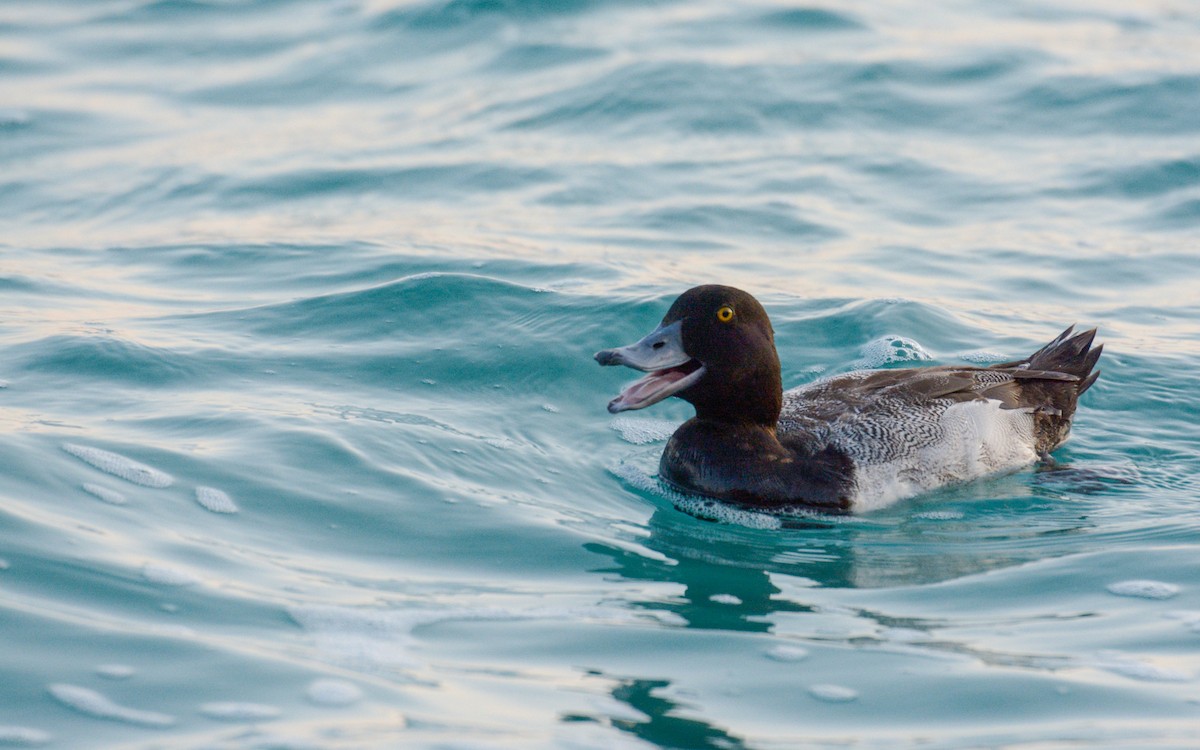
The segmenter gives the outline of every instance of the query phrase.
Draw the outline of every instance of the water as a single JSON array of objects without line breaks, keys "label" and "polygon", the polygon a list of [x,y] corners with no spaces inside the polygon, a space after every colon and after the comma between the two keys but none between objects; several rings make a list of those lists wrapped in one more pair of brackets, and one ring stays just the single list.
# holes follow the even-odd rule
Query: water
[{"label": "water", "polygon": [[[946,748],[1193,747],[1200,743],[1200,456],[1195,422],[1200,411],[1200,12],[1192,2],[858,2],[835,4],[493,0],[155,0],[44,1],[0,7],[0,643],[0,745],[81,748]],[[634,374],[596,367],[590,354],[646,333],[685,287],[712,281],[754,291],[774,317],[788,387],[861,366],[993,361],[1029,353],[1072,321],[1101,328],[1103,377],[1084,399],[1060,471],[1027,471],[925,496],[858,518],[791,521],[693,506],[689,516],[653,477],[664,439],[689,410],[677,401],[613,419],[603,407]]]}]

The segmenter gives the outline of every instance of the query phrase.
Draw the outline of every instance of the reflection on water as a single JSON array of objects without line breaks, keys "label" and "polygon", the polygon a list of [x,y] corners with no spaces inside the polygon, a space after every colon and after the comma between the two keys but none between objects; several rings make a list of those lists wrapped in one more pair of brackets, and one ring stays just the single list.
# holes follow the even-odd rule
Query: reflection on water
[{"label": "reflection on water", "polygon": [[[629,707],[645,718],[632,718],[625,716],[603,716],[572,714],[562,716],[560,721],[595,721],[605,723],[650,743],[654,746],[682,750],[744,750],[747,746],[742,739],[721,728],[701,720],[675,715],[684,706],[663,696],[662,692],[672,684],[666,680],[616,678],[610,693],[615,700]],[[592,676],[605,677],[602,672],[591,672]]]}]

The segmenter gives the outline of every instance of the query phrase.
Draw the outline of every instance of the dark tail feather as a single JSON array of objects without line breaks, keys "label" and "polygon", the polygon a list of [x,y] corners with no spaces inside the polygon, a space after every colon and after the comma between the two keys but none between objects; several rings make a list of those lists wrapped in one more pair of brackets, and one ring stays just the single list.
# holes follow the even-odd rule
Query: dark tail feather
[{"label": "dark tail feather", "polygon": [[1073,335],[1074,326],[1070,326],[1051,342],[1036,352],[1027,360],[1025,369],[1036,372],[1061,373],[1072,376],[1079,380],[1078,393],[1082,393],[1094,383],[1100,372],[1093,370],[1103,350],[1103,345],[1091,347],[1096,333],[1094,328]]}]

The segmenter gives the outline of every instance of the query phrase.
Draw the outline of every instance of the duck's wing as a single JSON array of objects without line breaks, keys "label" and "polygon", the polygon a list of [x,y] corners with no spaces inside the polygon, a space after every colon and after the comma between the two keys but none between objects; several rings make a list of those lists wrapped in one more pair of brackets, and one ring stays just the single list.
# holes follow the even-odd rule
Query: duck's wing
[{"label": "duck's wing", "polygon": [[1074,334],[1070,328],[1028,358],[985,367],[951,366],[857,372],[826,379],[785,393],[779,428],[780,434],[815,444],[831,444],[853,451],[893,453],[895,448],[917,449],[946,438],[947,414],[955,419],[965,418],[963,410],[952,407],[976,404],[994,410],[983,428],[1002,422],[1026,436],[1037,454],[1045,454],[1064,441],[1079,395],[1092,385],[1100,371],[1092,372],[1103,347],[1091,347],[1095,330]]},{"label": "duck's wing", "polygon": [[1007,408],[1020,408],[1021,392],[1017,378],[1011,372],[986,368],[945,366],[927,368],[852,372],[816,382],[785,393],[781,423],[784,430],[790,432],[789,425],[815,422],[826,424],[869,417],[880,409],[889,412],[899,410],[920,411],[936,403],[940,409],[952,403],[979,400],[996,400]]}]

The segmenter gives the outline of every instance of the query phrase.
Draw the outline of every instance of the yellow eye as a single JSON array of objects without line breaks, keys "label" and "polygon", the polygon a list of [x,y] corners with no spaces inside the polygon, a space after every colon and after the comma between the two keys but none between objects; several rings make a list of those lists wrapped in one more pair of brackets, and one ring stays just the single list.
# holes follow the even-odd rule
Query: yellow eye
[{"label": "yellow eye", "polygon": [[716,314],[719,321],[726,323],[730,322],[734,316],[734,311],[731,306],[725,305],[718,309]]}]

